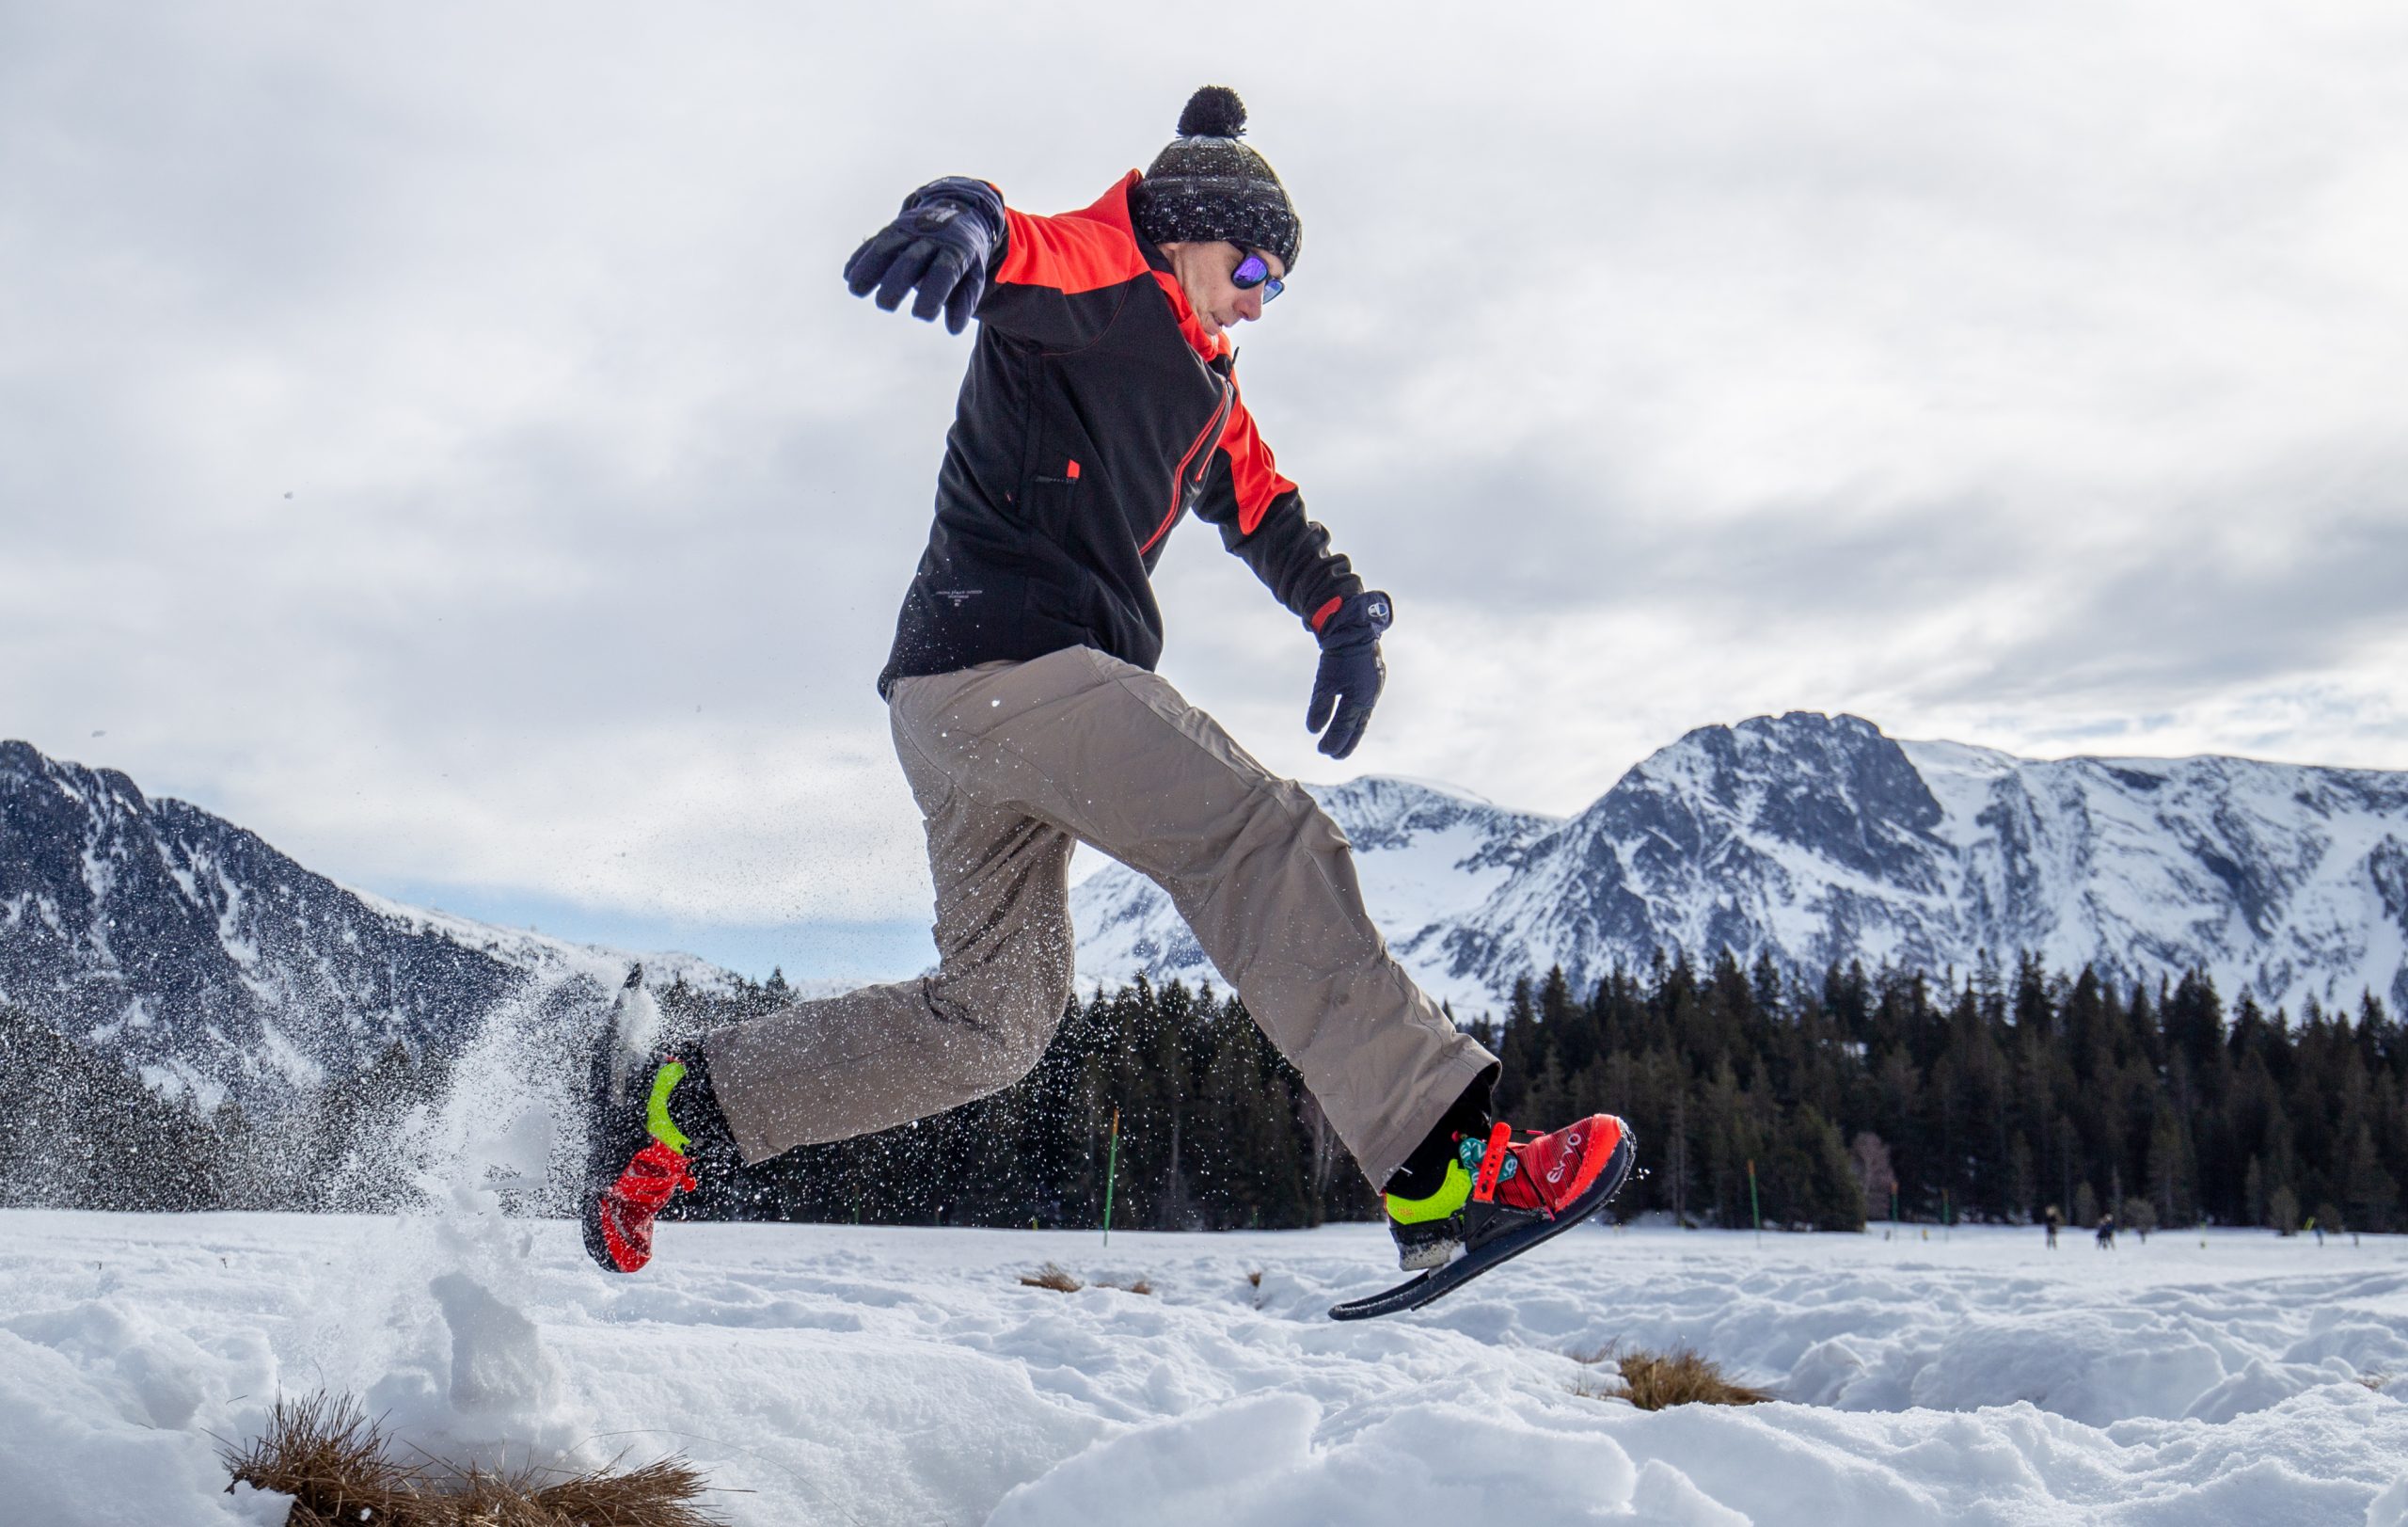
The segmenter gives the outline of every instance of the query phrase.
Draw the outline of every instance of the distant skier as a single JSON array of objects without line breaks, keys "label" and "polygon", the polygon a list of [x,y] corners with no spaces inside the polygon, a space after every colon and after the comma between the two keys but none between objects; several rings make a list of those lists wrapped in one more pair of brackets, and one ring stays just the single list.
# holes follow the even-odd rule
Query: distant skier
[{"label": "distant skier", "polygon": [[2098,1224],[2095,1236],[2097,1247],[2101,1249],[2115,1249],[2116,1230],[2115,1217],[2111,1214],[2103,1214]]},{"label": "distant skier", "polygon": [[2059,1209],[2052,1204],[2047,1207],[2045,1217],[2045,1242],[2047,1249],[2056,1249],[2062,1218]]},{"label": "distant skier", "polygon": [[1322,651],[1306,723],[1333,759],[1354,751],[1381,691],[1391,599],[1366,587],[1276,467],[1239,393],[1229,330],[1282,294],[1301,249],[1301,224],[1278,177],[1240,137],[1245,109],[1231,90],[1208,86],[1187,103],[1174,141],[1085,210],[1049,217],[1019,213],[987,182],[952,177],[920,187],[845,266],[851,293],[977,333],[939,476],[934,522],[879,681],[900,761],[924,816],[936,896],[934,973],[785,1010],[697,1037],[648,1040],[642,987],[632,986],[594,1070],[596,1121],[585,1201],[587,1248],[603,1267],[630,1273],[645,1265],[657,1211],[717,1160],[762,1161],[799,1145],[848,1138],[956,1106],[1018,1081],[1044,1054],[1073,989],[1067,871],[1074,843],[1087,842],[1160,883],[1266,1034],[1297,1069],[1385,1203],[1403,1266],[1486,1265],[1601,1208],[1628,1174],[1635,1144],[1622,1121],[1601,1114],[1522,1141],[1489,1116],[1497,1061],[1413,985],[1365,913],[1346,839],[1299,786],[1273,775],[1154,673],[1163,625],[1149,579],[1173,526],[1193,511],[1313,634]]}]

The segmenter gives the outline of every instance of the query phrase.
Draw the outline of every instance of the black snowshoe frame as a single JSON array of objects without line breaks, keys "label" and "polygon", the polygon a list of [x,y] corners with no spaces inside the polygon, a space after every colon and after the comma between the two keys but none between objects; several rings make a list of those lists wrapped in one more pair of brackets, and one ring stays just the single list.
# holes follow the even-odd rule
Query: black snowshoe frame
[{"label": "black snowshoe frame", "polygon": [[1626,1123],[1612,1154],[1595,1181],[1572,1202],[1551,1217],[1541,1211],[1526,1211],[1478,1200],[1465,1205],[1465,1252],[1450,1262],[1377,1294],[1332,1307],[1329,1317],[1342,1321],[1373,1318],[1417,1309],[1433,1302],[1491,1268],[1573,1227],[1602,1210],[1626,1182],[1636,1161],[1636,1138]]}]

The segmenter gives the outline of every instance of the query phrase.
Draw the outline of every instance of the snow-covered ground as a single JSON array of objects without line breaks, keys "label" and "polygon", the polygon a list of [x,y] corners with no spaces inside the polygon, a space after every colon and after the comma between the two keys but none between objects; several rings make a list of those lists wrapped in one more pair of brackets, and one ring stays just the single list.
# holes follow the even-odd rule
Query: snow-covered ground
[{"label": "snow-covered ground", "polygon": [[[2408,1240],[2162,1234],[2104,1253],[2076,1235],[2050,1253],[2036,1230],[1804,1237],[1599,1229],[1571,1234],[1420,1314],[1349,1327],[1324,1319],[1327,1305],[1387,1282],[1386,1237],[1375,1227],[1217,1235],[1094,1233],[799,1226],[670,1226],[646,1274],[611,1280],[589,1268],[568,1223],[500,1217],[483,1194],[458,1191],[443,1212],[390,1218],[0,1212],[0,1519],[36,1524],[278,1521],[276,1498],[224,1494],[216,1441],[252,1436],[277,1393],[358,1392],[403,1440],[445,1455],[594,1460],[682,1451],[709,1473],[730,1523],[1257,1524],[1557,1523],[2407,1523]],[[1580,1360],[1617,1344],[1693,1346],[1784,1397],[1762,1408],[1641,1412],[1608,1397],[1607,1370]],[[1149,1280],[1155,1294],[1024,1288],[1016,1276],[1050,1260],[1088,1280]]]}]

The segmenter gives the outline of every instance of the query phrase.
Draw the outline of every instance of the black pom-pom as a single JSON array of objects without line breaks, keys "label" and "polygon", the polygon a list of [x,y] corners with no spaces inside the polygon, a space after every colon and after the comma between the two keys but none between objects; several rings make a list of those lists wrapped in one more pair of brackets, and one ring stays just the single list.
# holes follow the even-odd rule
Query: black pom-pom
[{"label": "black pom-pom", "polygon": [[1180,136],[1204,136],[1236,137],[1244,132],[1245,109],[1242,101],[1232,89],[1220,86],[1207,86],[1195,92],[1184,107],[1176,130]]}]

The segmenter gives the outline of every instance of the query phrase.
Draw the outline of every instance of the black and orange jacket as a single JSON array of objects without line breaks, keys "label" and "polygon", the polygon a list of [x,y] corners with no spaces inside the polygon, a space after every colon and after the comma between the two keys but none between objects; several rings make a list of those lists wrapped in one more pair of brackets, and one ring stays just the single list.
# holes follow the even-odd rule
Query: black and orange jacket
[{"label": "black and orange jacket", "polygon": [[1088,209],[1053,217],[1008,211],[991,185],[950,179],[914,194],[962,200],[1004,231],[976,315],[980,326],[947,441],[929,540],[905,599],[879,692],[897,677],[949,672],[991,660],[1029,660],[1070,646],[1089,645],[1150,671],[1162,651],[1162,620],[1149,580],[1173,526],[1189,511],[1209,521],[1287,608],[1314,628],[1363,584],[1304,511],[1295,485],[1280,474],[1239,394],[1228,336],[1207,336],[1163,256],[1133,230],[1128,195],[1141,177],[1133,170]]}]

